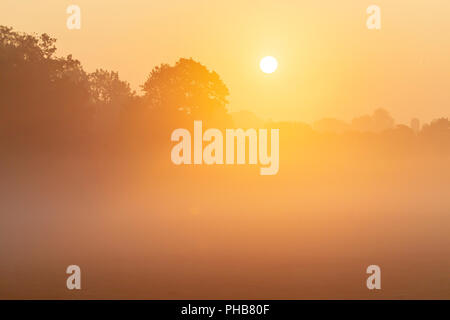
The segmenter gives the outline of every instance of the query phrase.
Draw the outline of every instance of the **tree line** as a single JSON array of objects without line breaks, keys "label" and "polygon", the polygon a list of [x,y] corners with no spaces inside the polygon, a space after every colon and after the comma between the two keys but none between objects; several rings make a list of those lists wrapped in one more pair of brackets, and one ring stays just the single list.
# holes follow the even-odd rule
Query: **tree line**
[{"label": "tree line", "polygon": [[[229,113],[227,109],[229,90],[217,73],[192,59],[181,58],[174,65],[162,64],[152,69],[142,87],[142,93],[138,94],[116,72],[99,69],[91,73],[86,72],[79,61],[70,56],[56,57],[56,39],[46,34],[39,35],[17,32],[10,27],[0,26],[0,138],[2,144],[19,146],[68,145],[105,140],[128,142],[142,140],[157,142],[168,140],[165,128],[174,128],[192,123],[196,119],[201,119],[215,127],[252,126],[255,122],[264,123],[254,115],[248,112]],[[436,140],[450,141],[450,122],[448,118],[436,119],[420,128],[416,119],[410,126],[398,125],[385,109],[378,109],[372,114],[356,118],[350,123],[328,118],[320,120],[312,125],[287,123],[263,124],[302,128],[298,130],[335,134],[365,132],[381,133],[391,131],[404,135],[421,136]]]}]

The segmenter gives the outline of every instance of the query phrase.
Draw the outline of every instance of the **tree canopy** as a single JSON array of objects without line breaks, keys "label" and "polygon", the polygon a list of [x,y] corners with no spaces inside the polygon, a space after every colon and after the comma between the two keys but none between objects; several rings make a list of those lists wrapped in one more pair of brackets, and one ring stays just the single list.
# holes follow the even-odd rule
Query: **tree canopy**
[{"label": "tree canopy", "polygon": [[169,114],[180,113],[198,119],[204,118],[214,120],[223,120],[227,113],[226,106],[228,102],[227,98],[229,94],[229,90],[216,72],[208,70],[205,66],[191,59],[182,58],[173,66],[164,63],[154,68],[149,75],[147,80],[142,87],[145,94],[144,98],[147,104],[153,108],[158,110],[162,109]]}]

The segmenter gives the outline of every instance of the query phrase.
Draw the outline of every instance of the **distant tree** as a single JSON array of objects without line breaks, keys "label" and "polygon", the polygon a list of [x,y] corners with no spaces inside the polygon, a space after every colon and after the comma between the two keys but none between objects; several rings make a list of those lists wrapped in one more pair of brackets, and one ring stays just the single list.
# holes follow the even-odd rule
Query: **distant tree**
[{"label": "distant tree", "polygon": [[404,140],[408,139],[412,139],[414,136],[414,132],[409,126],[401,124],[397,125],[393,128],[394,129],[384,131],[388,134],[385,136],[393,137],[397,139],[404,139]]},{"label": "distant tree", "polygon": [[172,119],[182,116],[187,116],[194,119],[207,119],[221,122],[228,118],[226,106],[228,102],[227,97],[229,94],[229,90],[216,72],[208,70],[205,66],[191,59],[187,59],[181,58],[173,67],[167,64],[163,64],[153,69],[142,88],[145,93],[144,102],[154,110],[161,112],[166,116]]},{"label": "distant tree", "polygon": [[128,82],[120,80],[119,76],[117,72],[112,72],[101,69],[98,69],[94,72],[89,74],[88,76],[91,92],[91,97],[96,105],[101,104],[107,105],[113,103],[126,103],[130,99],[134,97],[135,93],[136,92],[132,91]]},{"label": "distant tree", "polygon": [[447,118],[440,118],[432,120],[429,124],[424,124],[419,134],[419,137],[422,138],[423,146],[424,150],[432,150],[438,154],[443,154],[450,155],[450,120]]},{"label": "distant tree", "polygon": [[128,82],[120,80],[119,76],[117,72],[112,72],[101,69],[98,69],[94,72],[89,74],[88,77],[91,101],[93,103],[94,111],[94,115],[96,122],[96,126],[105,126],[110,128],[118,122],[120,114],[136,100],[136,95],[134,91],[132,91]]},{"label": "distant tree", "polygon": [[363,132],[372,131],[374,126],[372,117],[369,115],[365,115],[353,119],[351,123],[351,126],[353,130],[359,131]]},{"label": "distant tree", "polygon": [[372,116],[366,115],[356,118],[352,119],[352,129],[363,132],[382,132],[386,130],[393,129],[395,124],[395,122],[387,110],[380,108],[375,110]]},{"label": "distant tree", "polygon": [[394,128],[395,121],[388,111],[384,109],[380,108],[379,108],[374,111],[374,112],[372,116],[374,128],[375,133],[376,132],[380,132]]},{"label": "distant tree", "polygon": [[439,119],[432,120],[430,124],[425,124],[422,129],[421,133],[426,136],[446,136],[450,135],[450,120],[447,118],[439,118]]}]

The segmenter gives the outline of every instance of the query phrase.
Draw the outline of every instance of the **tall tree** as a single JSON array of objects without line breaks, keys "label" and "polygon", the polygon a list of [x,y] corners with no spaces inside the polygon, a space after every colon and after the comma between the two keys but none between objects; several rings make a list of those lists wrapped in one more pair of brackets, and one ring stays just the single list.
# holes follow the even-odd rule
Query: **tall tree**
[{"label": "tall tree", "polygon": [[38,36],[15,32],[11,28],[0,26],[0,131],[6,136],[39,138],[40,137],[60,139],[65,136],[70,137],[76,134],[86,134],[92,114],[89,104],[89,88],[87,76],[79,61],[73,59],[70,55],[64,58],[55,57],[56,48],[55,44],[56,40],[45,34]]},{"label": "tall tree", "polygon": [[191,59],[187,59],[181,58],[173,67],[167,64],[163,64],[153,69],[150,74],[147,80],[142,87],[145,93],[144,100],[150,107],[156,110],[161,111],[170,117],[176,117],[181,115],[196,119],[208,119],[216,121],[223,121],[228,118],[226,107],[229,90],[216,72],[208,70],[205,66]]}]

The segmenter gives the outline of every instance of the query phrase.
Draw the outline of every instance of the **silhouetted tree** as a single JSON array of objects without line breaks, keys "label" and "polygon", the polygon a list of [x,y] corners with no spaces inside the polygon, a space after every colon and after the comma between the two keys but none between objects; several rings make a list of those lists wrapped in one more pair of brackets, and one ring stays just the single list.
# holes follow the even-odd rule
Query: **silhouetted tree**
[{"label": "silhouetted tree", "polygon": [[96,127],[104,129],[106,128],[113,129],[118,123],[119,117],[122,112],[127,111],[124,109],[131,107],[136,100],[136,95],[134,91],[132,91],[128,82],[120,80],[119,76],[117,72],[112,72],[101,69],[99,69],[88,75],[91,100],[93,104],[95,112],[95,121]]},{"label": "silhouetted tree", "polygon": [[89,105],[89,86],[87,76],[83,70],[79,61],[73,59],[70,55],[65,58],[58,58],[54,56],[56,49],[54,39],[45,34],[38,36],[15,32],[11,28],[0,26],[0,129],[4,136],[29,139],[51,139],[72,138],[76,135],[86,134],[89,130],[92,111]]},{"label": "silhouetted tree", "polygon": [[364,115],[360,117],[354,118],[352,121],[352,129],[363,132],[382,132],[394,128],[395,121],[391,116],[387,110],[380,108],[375,110],[372,116],[368,115]]},{"label": "silhouetted tree", "polygon": [[374,112],[372,116],[374,128],[373,128],[375,132],[380,132],[394,128],[394,126],[395,122],[393,118],[387,110],[381,108],[377,108]]},{"label": "silhouetted tree", "polygon": [[142,87],[145,93],[144,100],[146,104],[156,111],[171,119],[177,119],[178,117],[188,116],[188,118],[209,120],[220,123],[228,119],[226,106],[229,93],[228,89],[216,72],[208,70],[205,66],[191,59],[187,59],[181,58],[173,67],[167,64],[163,64],[153,69],[144,85]]},{"label": "silhouetted tree", "polygon": [[365,132],[369,131],[373,131],[373,120],[371,116],[369,115],[362,115],[364,116],[357,117],[352,120],[351,125],[352,129],[358,131]]},{"label": "silhouetted tree", "polygon": [[439,136],[444,137],[448,137],[450,134],[450,120],[447,118],[439,118],[439,119],[432,120],[430,124],[425,124],[422,129],[421,133],[426,136],[434,137],[438,138]]}]

